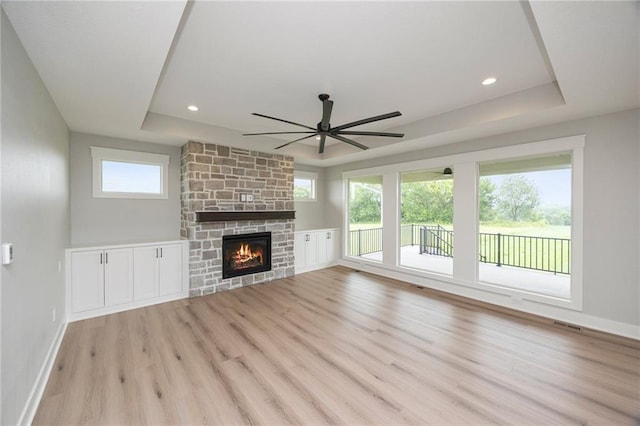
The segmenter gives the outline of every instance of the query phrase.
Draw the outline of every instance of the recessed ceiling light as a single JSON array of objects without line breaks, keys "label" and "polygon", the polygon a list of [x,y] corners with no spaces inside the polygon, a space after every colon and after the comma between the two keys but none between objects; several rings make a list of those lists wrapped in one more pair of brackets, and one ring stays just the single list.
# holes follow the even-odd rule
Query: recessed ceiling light
[{"label": "recessed ceiling light", "polygon": [[484,85],[486,86],[494,84],[497,80],[497,79],[493,77],[489,77],[482,81],[482,85]]},{"label": "recessed ceiling light", "polygon": [[195,105],[188,105],[187,108],[189,111],[195,112],[199,110],[199,108]]}]

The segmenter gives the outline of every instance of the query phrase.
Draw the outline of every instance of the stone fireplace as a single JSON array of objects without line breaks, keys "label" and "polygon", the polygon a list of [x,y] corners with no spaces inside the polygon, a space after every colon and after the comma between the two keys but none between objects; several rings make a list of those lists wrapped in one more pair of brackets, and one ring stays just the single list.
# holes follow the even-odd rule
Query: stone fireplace
[{"label": "stone fireplace", "polygon": [[[189,254],[190,298],[230,289],[269,281],[294,275],[293,157],[263,153],[213,144],[189,142],[182,147],[181,172],[181,237],[189,239]],[[249,274],[223,272],[224,262],[229,262],[228,255],[223,249],[223,240],[232,242],[241,234],[270,234],[270,267],[256,267],[255,263],[265,261],[256,253],[240,252],[227,268],[233,263],[245,261],[249,267],[236,269],[250,269]],[[266,252],[265,243],[253,242],[253,250]]]}]

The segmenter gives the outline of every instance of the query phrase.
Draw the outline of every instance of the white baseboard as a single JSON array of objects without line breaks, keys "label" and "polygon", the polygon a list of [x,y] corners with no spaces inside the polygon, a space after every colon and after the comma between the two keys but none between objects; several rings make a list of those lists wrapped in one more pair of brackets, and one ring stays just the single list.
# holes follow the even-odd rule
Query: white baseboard
[{"label": "white baseboard", "polygon": [[457,285],[448,281],[422,277],[370,264],[358,263],[343,259],[337,262],[343,266],[416,285],[449,293],[527,313],[580,326],[586,328],[633,339],[640,340],[640,326],[589,315],[579,311],[528,300],[520,300],[520,304],[514,305],[512,300],[507,294],[493,293],[476,287]]},{"label": "white baseboard", "polygon": [[335,266],[339,264],[337,260],[332,262],[324,263],[320,264],[316,264],[311,266],[301,267],[296,267],[295,270],[295,274],[299,274],[309,272],[316,270],[327,268],[333,266]]},{"label": "white baseboard", "polygon": [[79,312],[77,313],[70,313],[68,317],[68,322],[73,322],[85,319],[97,317],[144,307],[173,301],[188,298],[188,293],[181,293],[177,294],[164,296],[138,301],[102,308]]},{"label": "white baseboard", "polygon": [[42,366],[22,412],[20,416],[17,424],[22,425],[31,425],[42,397],[45,389],[62,341],[67,327],[67,321],[62,321]]}]

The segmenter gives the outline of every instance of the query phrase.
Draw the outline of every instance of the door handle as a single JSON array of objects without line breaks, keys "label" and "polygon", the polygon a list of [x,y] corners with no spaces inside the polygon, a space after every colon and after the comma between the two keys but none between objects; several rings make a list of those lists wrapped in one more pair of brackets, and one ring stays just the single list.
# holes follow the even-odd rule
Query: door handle
[{"label": "door handle", "polygon": [[109,252],[105,253],[105,264],[108,264],[108,253]]},{"label": "door handle", "polygon": [[100,264],[103,264],[103,253],[100,253]]},{"label": "door handle", "polygon": [[163,255],[163,248],[160,248],[160,256],[162,259]]}]

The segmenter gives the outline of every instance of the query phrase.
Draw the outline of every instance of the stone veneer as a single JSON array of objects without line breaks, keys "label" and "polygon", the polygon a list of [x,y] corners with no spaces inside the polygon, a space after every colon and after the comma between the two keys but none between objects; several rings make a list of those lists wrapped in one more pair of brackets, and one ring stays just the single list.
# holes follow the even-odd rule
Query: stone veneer
[{"label": "stone veneer", "polygon": [[[274,211],[293,210],[293,158],[291,157],[197,142],[189,142],[182,147],[181,170],[181,237],[189,239],[189,256],[190,298],[294,275],[294,220],[261,220],[196,223],[196,211]],[[272,232],[272,270],[265,272],[222,280],[222,236],[254,232]],[[240,194],[253,194],[253,202],[240,202]]]}]

